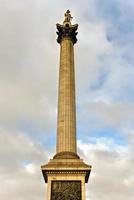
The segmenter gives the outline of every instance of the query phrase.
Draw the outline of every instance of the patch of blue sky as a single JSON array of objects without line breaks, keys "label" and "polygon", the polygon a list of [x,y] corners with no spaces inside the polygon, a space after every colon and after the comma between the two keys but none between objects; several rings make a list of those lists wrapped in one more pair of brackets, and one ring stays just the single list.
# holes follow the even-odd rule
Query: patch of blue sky
[{"label": "patch of blue sky", "polygon": [[90,84],[90,89],[89,87],[90,91],[94,90],[92,91],[96,90],[101,89],[104,85],[107,79],[108,75],[108,70],[105,70],[100,67],[100,70],[99,70],[97,78],[93,80]]},{"label": "patch of blue sky", "polygon": [[42,137],[41,143],[45,148],[53,150],[53,148],[55,153],[56,145],[56,131],[51,131],[53,132],[49,133],[50,134],[46,136],[46,135],[45,133]]},{"label": "patch of blue sky", "polygon": [[128,3],[124,0],[109,0],[111,1],[103,0],[96,0],[96,6],[97,14],[100,18],[100,16],[104,18],[106,19],[104,20],[110,20],[116,23],[118,23],[118,20],[123,19],[127,19],[131,16],[129,15],[133,15],[134,3],[133,6]]},{"label": "patch of blue sky", "polygon": [[25,165],[31,164],[31,160],[22,160],[21,163],[22,166],[27,166]]},{"label": "patch of blue sky", "polygon": [[[91,82],[90,83],[86,91],[89,96],[90,93],[90,97],[95,96],[93,97],[107,96],[107,98],[114,102],[125,102],[132,103],[134,100],[134,86],[133,82],[134,72],[134,66],[130,63],[123,60],[118,64],[118,60],[116,64],[116,58],[114,63],[111,64],[110,62],[111,58],[107,63],[106,61],[107,67],[102,68],[101,66],[97,77]],[[104,64],[105,66],[105,61],[104,60]],[[112,65],[113,64],[113,66],[109,66]]]},{"label": "patch of blue sky", "polygon": [[96,0],[96,7],[97,15],[99,19],[102,19],[107,22],[118,23],[118,21],[120,17],[122,14],[120,5],[118,1],[116,0],[109,0],[111,1],[103,0]]},{"label": "patch of blue sky", "polygon": [[[30,138],[33,140],[37,141],[43,145],[47,147],[51,147],[51,148],[55,145],[56,135],[56,134],[53,129],[49,130],[44,129],[44,127],[41,127],[37,125],[34,125],[32,121],[27,120],[23,120],[21,123],[20,127],[19,125],[19,130],[23,132],[25,134]],[[49,140],[49,144],[48,142]]]},{"label": "patch of blue sky", "polygon": [[126,45],[131,47],[129,51],[130,55],[132,52],[131,51],[134,47],[131,45],[134,40],[134,36],[133,38],[134,32],[134,5],[133,3],[133,7],[128,4],[123,0],[122,1],[116,0],[109,0],[111,1],[103,0],[101,1],[97,0],[96,6],[98,18],[100,18],[109,25],[107,27],[107,40],[111,42],[112,41],[113,41],[118,45]]},{"label": "patch of blue sky", "polygon": [[85,142],[89,141],[91,143],[96,143],[96,139],[97,140],[100,138],[104,138],[108,140],[113,140],[115,144],[123,146],[127,145],[127,139],[120,133],[116,131],[118,130],[112,129],[94,129],[90,130],[90,134],[83,134],[85,130],[83,130],[83,129],[80,125],[77,130],[78,139],[83,140]]},{"label": "patch of blue sky", "polygon": [[[102,91],[99,91],[95,94],[94,99],[98,99],[98,100],[107,102],[116,103],[121,103],[119,102],[123,103],[132,104],[134,101],[134,90],[133,81],[130,82],[132,83],[124,84],[124,86],[122,82],[122,84],[118,84],[116,88],[116,86],[112,88],[113,87],[107,87],[102,88]],[[128,80],[131,77],[127,77]],[[125,80],[124,81],[125,83]]]},{"label": "patch of blue sky", "polygon": [[[113,99],[117,102],[129,103],[133,103],[134,101],[134,86],[129,84],[130,85],[127,85],[122,88],[121,89],[118,94],[116,93],[113,97]],[[129,80],[129,77],[128,78]]]},{"label": "patch of blue sky", "polygon": [[134,69],[129,69],[126,65],[126,70],[125,68],[124,72],[120,72],[120,74],[115,73],[114,79],[115,77],[115,83],[113,89],[112,86],[109,88],[107,88],[107,93],[108,91],[109,95],[111,95],[113,101],[116,102],[133,103],[134,99],[134,86],[133,81],[134,73]]},{"label": "patch of blue sky", "polygon": [[22,120],[19,125],[18,129],[24,133],[37,139],[39,137],[40,137],[41,134],[42,136],[42,131],[39,127],[38,129],[38,126],[35,126],[33,122],[28,120],[27,118],[26,120]]},{"label": "patch of blue sky", "polygon": [[130,63],[132,68],[134,69],[134,58],[133,54],[134,50],[134,44],[133,46],[134,42],[134,39],[132,43],[131,41],[131,43],[127,48],[126,46],[126,51],[123,53],[122,58],[122,60],[123,58],[125,62]]}]

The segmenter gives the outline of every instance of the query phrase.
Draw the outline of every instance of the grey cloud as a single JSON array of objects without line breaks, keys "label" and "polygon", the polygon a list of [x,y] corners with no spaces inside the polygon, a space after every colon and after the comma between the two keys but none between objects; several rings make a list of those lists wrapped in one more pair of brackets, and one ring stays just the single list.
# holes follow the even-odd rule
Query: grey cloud
[{"label": "grey cloud", "polygon": [[[87,186],[88,196],[89,199],[107,199],[111,200],[116,199],[126,199],[129,195],[129,199],[133,199],[133,195],[134,195],[133,191],[134,177],[133,165],[134,163],[132,159],[128,158],[129,146],[127,147],[122,147],[127,149],[122,150],[117,146],[109,147],[108,140],[108,138],[105,142],[100,140],[100,143],[99,141],[94,144],[86,143],[79,143],[79,147],[82,152],[84,152],[85,156],[85,161],[88,163],[92,164],[93,168],[91,173],[91,177]],[[102,145],[103,147],[104,145],[103,150],[102,149]],[[125,155],[124,151],[126,151]]]},{"label": "grey cloud", "polygon": [[48,151],[45,151],[41,144],[34,141],[27,137],[25,133],[21,132],[17,132],[17,131],[13,133],[12,131],[6,130],[2,128],[0,130],[0,155],[1,159],[0,164],[1,162],[1,168],[3,165],[4,169],[9,168],[9,166],[15,170],[16,167],[21,167],[19,166],[23,165],[23,162],[29,163],[34,161],[34,163],[39,163],[42,159],[42,161],[44,160],[45,161],[49,154]]},{"label": "grey cloud", "polygon": [[[0,158],[1,156],[0,163],[1,185],[2,190],[0,190],[0,197],[4,200],[8,199],[6,198],[14,199],[18,198],[19,199],[43,199],[46,187],[44,187],[44,182],[40,167],[40,165],[47,161],[48,156],[50,156],[50,150],[45,149],[38,143],[30,139],[22,133],[17,133],[8,132],[8,131],[1,128],[0,133]],[[31,166],[33,166],[33,170],[32,168]]]}]

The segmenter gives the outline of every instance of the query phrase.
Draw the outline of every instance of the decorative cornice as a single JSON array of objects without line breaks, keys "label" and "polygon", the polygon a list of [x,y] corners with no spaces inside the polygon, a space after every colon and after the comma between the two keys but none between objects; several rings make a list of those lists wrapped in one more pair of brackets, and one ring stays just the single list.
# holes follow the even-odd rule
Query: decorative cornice
[{"label": "decorative cornice", "polygon": [[70,170],[67,169],[63,170],[42,170],[43,175],[46,183],[48,182],[48,175],[52,175],[61,174],[65,175],[66,174],[71,174],[76,175],[77,174],[81,174],[85,175],[85,183],[89,182],[88,181],[91,170]]},{"label": "decorative cornice", "polygon": [[76,37],[78,33],[79,32],[76,32],[78,28],[78,24],[72,25],[68,23],[67,23],[63,25],[60,24],[56,24],[58,32],[57,30],[57,33],[58,37],[57,38],[57,42],[60,43],[61,43],[62,39],[65,38],[70,38],[72,41],[74,45],[77,41],[77,38]]},{"label": "decorative cornice", "polygon": [[47,181],[48,175],[53,174],[84,174],[85,176],[85,181],[87,184],[88,180],[92,166],[90,165],[85,164],[82,159],[79,158],[75,159],[68,159],[64,158],[63,160],[63,158],[59,159],[58,157],[58,159],[54,158],[55,159],[50,159],[49,163],[45,165],[42,165],[41,167],[44,178],[46,183],[47,183]]}]

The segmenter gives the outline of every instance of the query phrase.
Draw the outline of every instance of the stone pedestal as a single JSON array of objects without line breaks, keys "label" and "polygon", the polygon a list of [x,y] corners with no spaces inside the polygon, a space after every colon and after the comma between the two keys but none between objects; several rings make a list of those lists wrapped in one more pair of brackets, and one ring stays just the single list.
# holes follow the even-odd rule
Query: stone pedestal
[{"label": "stone pedestal", "polygon": [[47,165],[43,165],[42,167],[42,171],[44,176],[45,182],[48,183],[47,194],[47,200],[86,200],[85,189],[85,184],[86,182],[87,184],[91,169],[91,166],[85,164],[82,159],[76,158],[78,159],[68,158],[53,158],[55,159],[51,159]]}]

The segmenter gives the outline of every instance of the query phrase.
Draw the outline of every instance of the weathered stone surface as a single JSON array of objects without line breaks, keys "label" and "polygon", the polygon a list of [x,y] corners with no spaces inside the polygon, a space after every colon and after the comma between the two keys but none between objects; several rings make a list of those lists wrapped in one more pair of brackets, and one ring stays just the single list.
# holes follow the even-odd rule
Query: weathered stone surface
[{"label": "weathered stone surface", "polygon": [[75,88],[74,67],[74,55],[73,42],[69,39],[71,38],[64,38],[61,43],[60,48],[60,64],[59,81],[59,85],[58,106],[58,110],[57,131],[57,153],[67,151],[76,153],[77,149],[76,148],[76,116],[75,95]]}]

